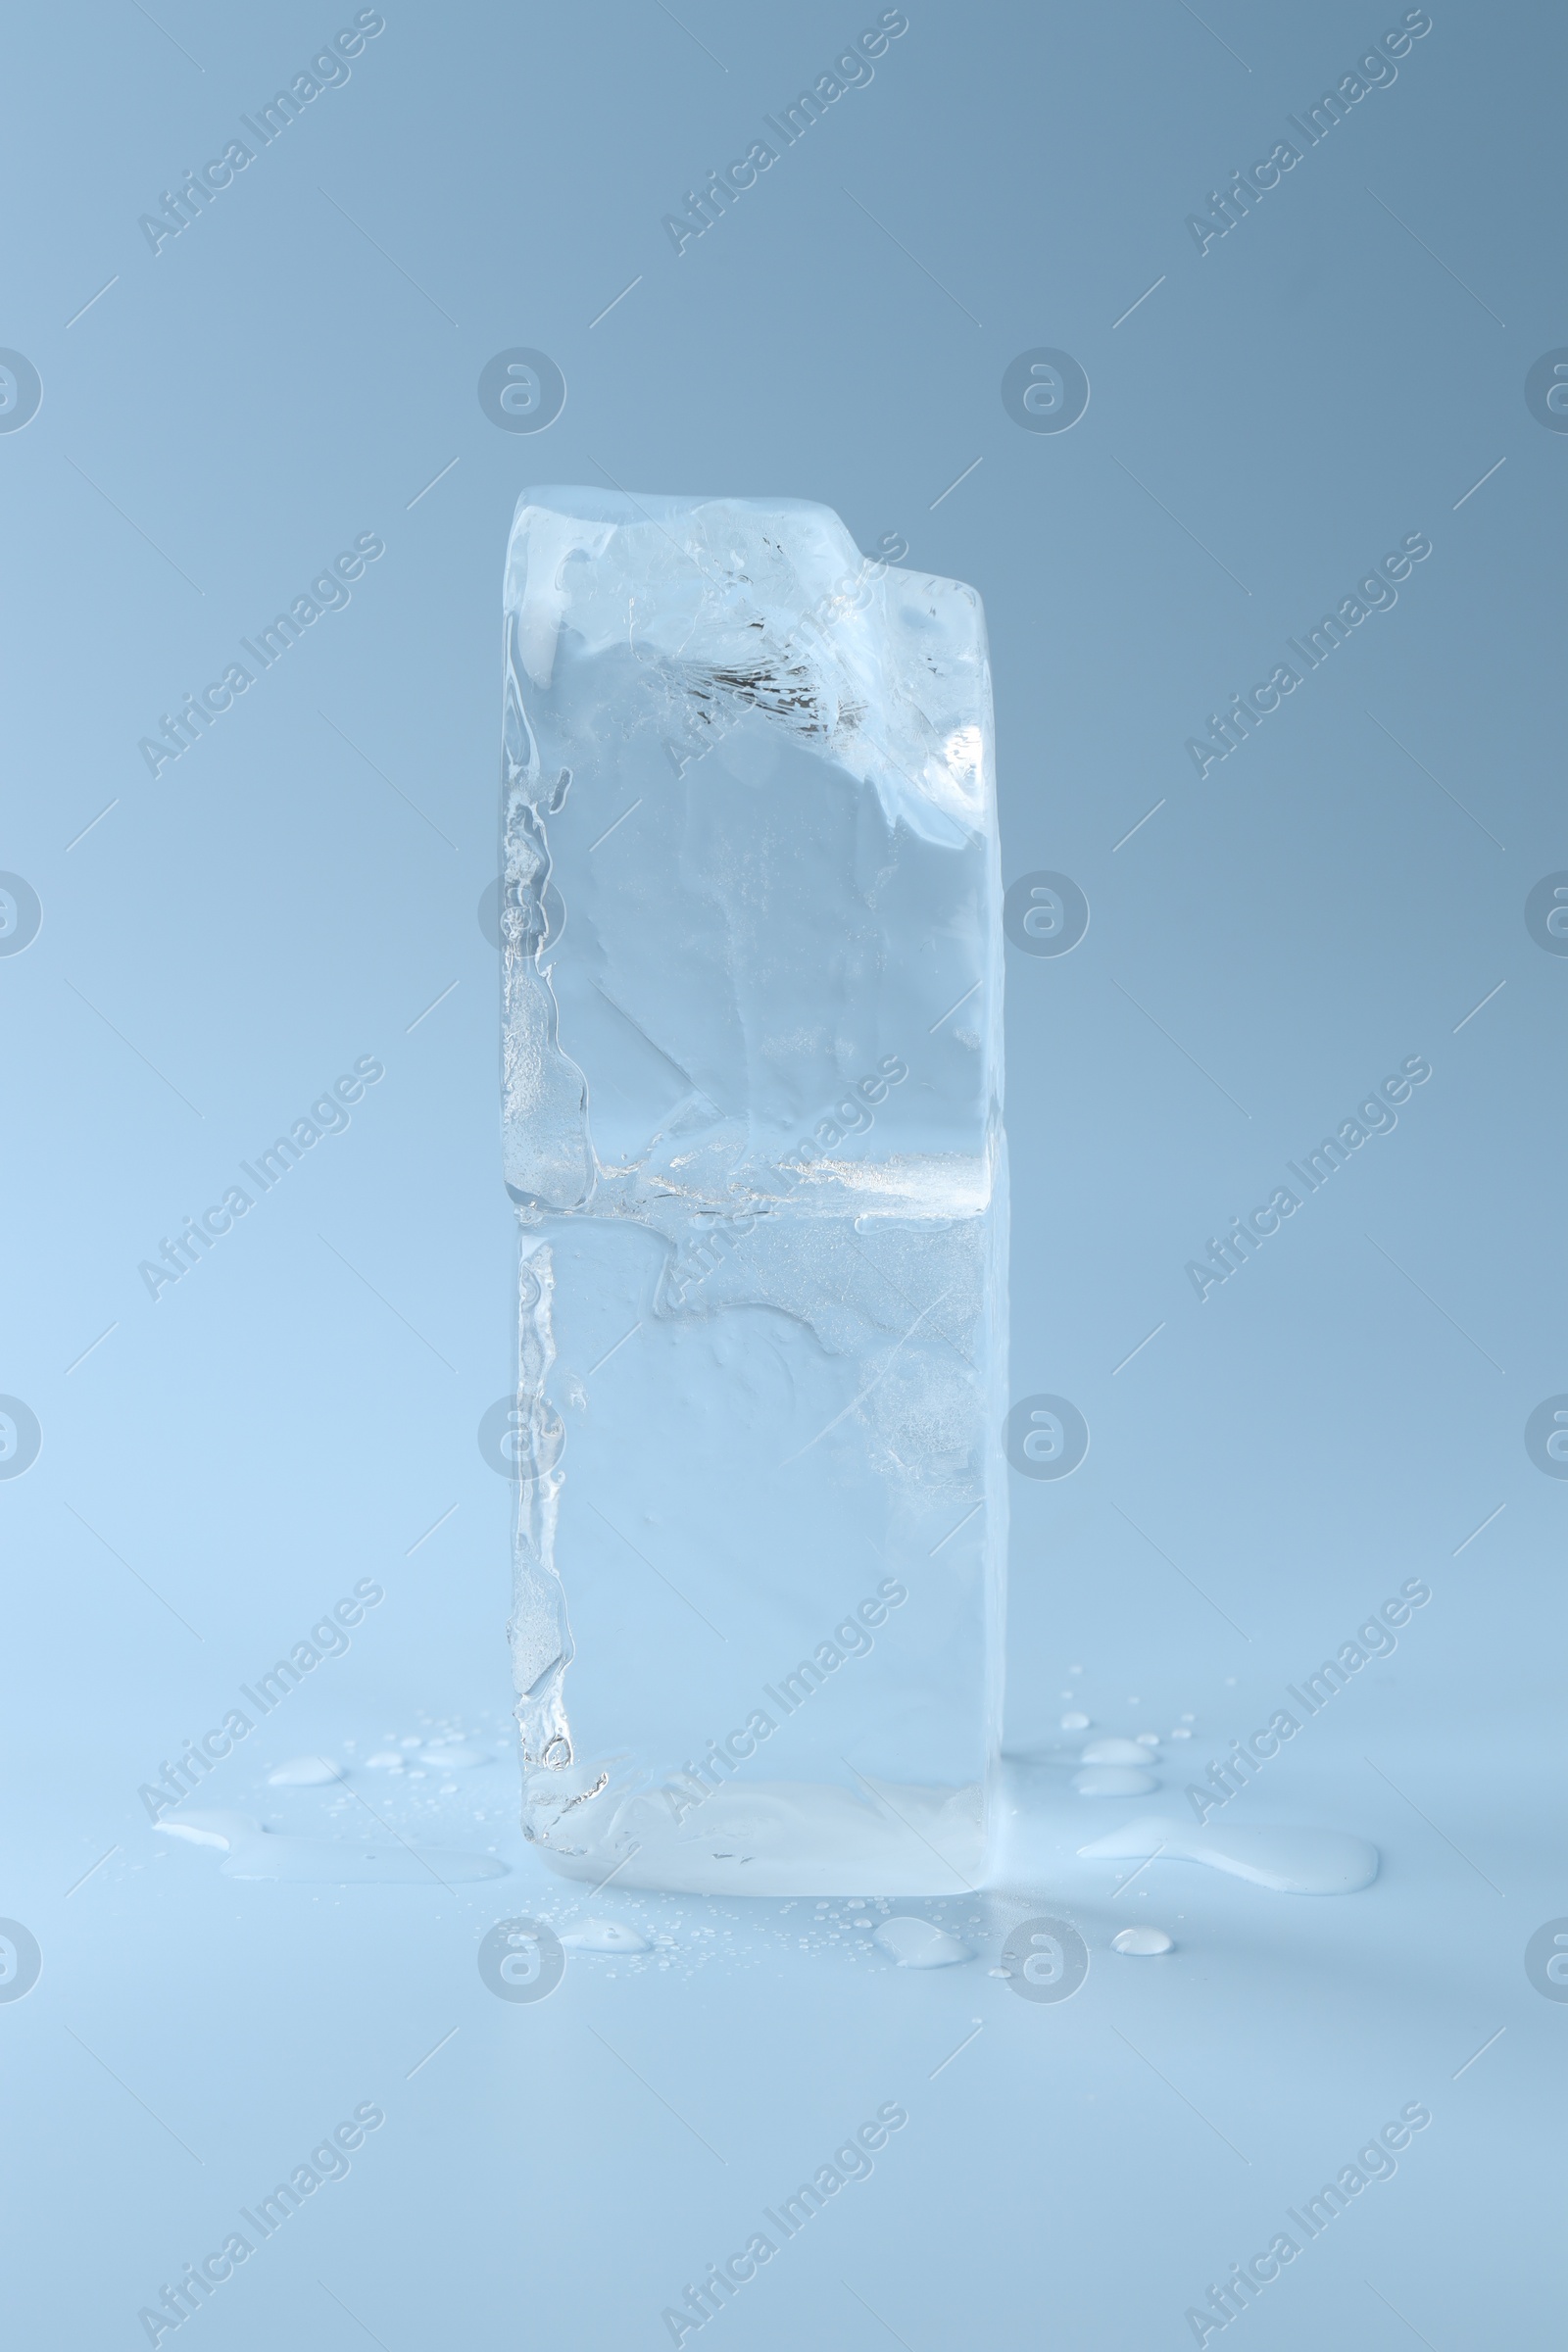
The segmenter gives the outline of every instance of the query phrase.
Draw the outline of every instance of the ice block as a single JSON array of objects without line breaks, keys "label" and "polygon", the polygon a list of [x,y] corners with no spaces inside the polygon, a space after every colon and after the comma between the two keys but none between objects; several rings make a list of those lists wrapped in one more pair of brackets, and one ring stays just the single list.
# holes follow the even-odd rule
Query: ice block
[{"label": "ice block", "polygon": [[503,1115],[506,1182],[520,1223],[517,1498],[512,1642],[527,1836],[556,1870],[625,1886],[776,1894],[959,1894],[986,1879],[1000,1723],[1004,1592],[1006,1180],[1002,1111],[1001,906],[989,678],[982,609],[972,588],[862,558],[833,511],[802,500],[637,495],[547,487],[518,502],[505,567]]}]

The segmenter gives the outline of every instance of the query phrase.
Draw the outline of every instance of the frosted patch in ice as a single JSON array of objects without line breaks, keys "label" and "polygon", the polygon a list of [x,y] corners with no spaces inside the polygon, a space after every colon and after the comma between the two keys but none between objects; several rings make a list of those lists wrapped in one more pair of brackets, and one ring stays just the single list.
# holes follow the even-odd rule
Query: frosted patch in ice
[{"label": "frosted patch in ice", "polygon": [[1303,1894],[1342,1894],[1359,1890],[1374,1882],[1379,1868],[1378,1850],[1368,1842],[1348,1833],[1313,1828],[1243,1826],[1199,1829],[1175,1817],[1144,1816],[1078,1849],[1083,1858],[1114,1860],[1150,1859],[1198,1861],[1272,1890]]},{"label": "frosted patch in ice", "polygon": [[168,1835],[224,1852],[220,1874],[233,1879],[339,1885],[368,1884],[419,1884],[432,1886],[490,1879],[507,1874],[507,1865],[493,1856],[412,1846],[394,1838],[366,1845],[269,1831],[255,1818],[233,1811],[207,1810],[159,1821],[157,1828]]},{"label": "frosted patch in ice", "polygon": [[899,1968],[925,1969],[952,1966],[974,1958],[972,1950],[958,1938],[929,1921],[909,1915],[895,1915],[879,1924],[872,1940],[892,1957]]},{"label": "frosted patch in ice", "polygon": [[977,598],[962,584],[883,568],[873,577],[836,513],[798,500],[611,498],[600,490],[565,488],[531,493],[514,524],[506,587],[521,666],[535,687],[552,687],[562,631],[570,630],[578,660],[625,647],[646,666],[668,676],[672,695],[695,700],[717,732],[751,710],[877,789],[887,812],[932,840],[950,842],[983,824],[990,711],[974,692]]}]

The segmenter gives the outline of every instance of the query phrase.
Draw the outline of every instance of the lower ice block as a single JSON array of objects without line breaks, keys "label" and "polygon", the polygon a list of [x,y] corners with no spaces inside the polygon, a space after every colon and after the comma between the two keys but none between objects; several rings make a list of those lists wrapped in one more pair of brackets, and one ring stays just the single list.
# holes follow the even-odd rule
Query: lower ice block
[{"label": "lower ice block", "polygon": [[507,1185],[520,1223],[517,1497],[512,1635],[526,1832],[547,1863],[573,1878],[698,1893],[951,1895],[982,1884],[988,1867],[1002,1697],[1006,1190],[1002,1100],[1000,879],[984,615],[973,589],[862,558],[831,510],[797,500],[621,495],[559,487],[526,492],[514,516],[505,575],[504,1132]]}]

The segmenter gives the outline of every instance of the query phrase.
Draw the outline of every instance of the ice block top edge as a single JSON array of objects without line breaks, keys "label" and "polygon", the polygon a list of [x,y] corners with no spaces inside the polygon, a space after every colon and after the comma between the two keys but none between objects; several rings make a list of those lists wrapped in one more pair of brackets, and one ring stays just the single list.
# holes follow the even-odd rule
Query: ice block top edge
[{"label": "ice block top edge", "polygon": [[762,508],[774,514],[809,513],[844,527],[834,511],[819,503],[781,496],[737,501],[716,493],[629,492],[593,485],[533,485],[520,492],[514,512],[514,523],[530,507],[585,521],[623,524],[671,521],[706,507],[738,503]]},{"label": "ice block top edge", "polygon": [[862,557],[834,510],[807,500],[612,492],[589,487],[541,486],[523,492],[514,517],[506,564],[505,603],[514,662],[534,691],[550,693],[564,635],[589,656],[619,644],[671,673],[711,710],[714,738],[751,710],[876,789],[887,815],[933,843],[956,848],[995,827],[990,681],[983,612],[977,592],[965,584],[896,568],[883,557]]}]

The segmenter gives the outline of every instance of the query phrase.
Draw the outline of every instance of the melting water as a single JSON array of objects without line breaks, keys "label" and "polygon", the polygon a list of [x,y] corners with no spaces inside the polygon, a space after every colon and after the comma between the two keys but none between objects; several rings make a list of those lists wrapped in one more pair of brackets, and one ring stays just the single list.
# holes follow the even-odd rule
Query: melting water
[{"label": "melting water", "polygon": [[546,1798],[556,1809],[534,1852],[562,1875],[601,1883],[613,1871],[619,1886],[689,1892],[793,1896],[808,1886],[820,1895],[956,1896],[974,1889],[983,1874],[984,1850],[980,1789],[933,1788],[862,1779],[863,1795],[829,1784],[755,1782],[726,1784],[679,1815],[662,1789],[632,1789],[581,1767],[528,1776],[527,1808],[539,1821]]},{"label": "melting water", "polygon": [[1373,1844],[1347,1833],[1313,1828],[1234,1826],[1198,1827],[1173,1817],[1147,1814],[1077,1849],[1081,1858],[1114,1860],[1167,1859],[1200,1862],[1275,1891],[1304,1894],[1344,1894],[1371,1885],[1378,1873],[1379,1855]]},{"label": "melting water", "polygon": [[236,1811],[196,1811],[156,1824],[161,1832],[224,1852],[221,1874],[234,1879],[341,1885],[362,1884],[454,1884],[506,1876],[507,1865],[493,1856],[412,1846],[394,1838],[372,1845],[270,1832],[255,1819]]}]

